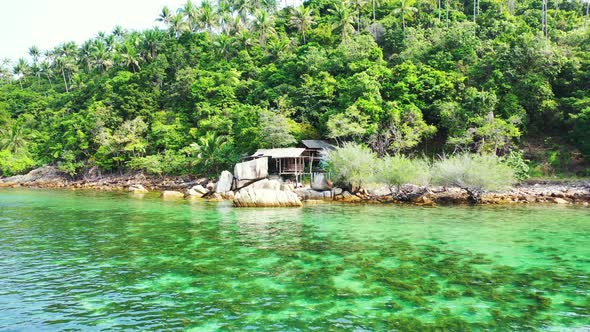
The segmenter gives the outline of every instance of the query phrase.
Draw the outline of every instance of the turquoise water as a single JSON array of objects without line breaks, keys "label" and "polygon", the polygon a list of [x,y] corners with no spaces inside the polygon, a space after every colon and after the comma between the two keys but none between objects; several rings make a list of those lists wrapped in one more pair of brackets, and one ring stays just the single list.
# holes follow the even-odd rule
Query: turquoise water
[{"label": "turquoise water", "polygon": [[163,330],[341,331],[510,330],[587,331],[590,327],[590,209],[582,207],[537,206],[515,207],[424,207],[380,205],[313,205],[298,209],[234,209],[228,203],[186,202],[164,202],[156,197],[136,198],[127,194],[31,190],[0,190],[0,330]]}]

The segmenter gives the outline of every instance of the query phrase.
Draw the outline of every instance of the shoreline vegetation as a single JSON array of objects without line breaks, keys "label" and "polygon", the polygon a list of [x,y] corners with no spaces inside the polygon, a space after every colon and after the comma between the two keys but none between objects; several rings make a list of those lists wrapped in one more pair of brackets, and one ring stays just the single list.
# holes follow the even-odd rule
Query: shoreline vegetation
[{"label": "shoreline vegetation", "polygon": [[[33,188],[74,190],[127,191],[134,195],[142,196],[147,193],[159,193],[164,199],[191,199],[198,198],[211,201],[233,200],[234,193],[220,195],[215,193],[216,182],[207,178],[201,178],[174,176],[154,177],[138,173],[119,175],[91,176],[84,179],[74,179],[53,166],[45,166],[23,175],[0,179],[0,188]],[[324,192],[305,189],[295,189],[302,202],[310,204],[324,202],[362,203],[373,203],[388,204],[397,203],[427,206],[465,204],[474,204],[467,191],[457,187],[403,185],[399,190],[409,195],[403,199],[396,199],[386,187],[372,187],[360,190],[354,194],[337,188]],[[590,180],[550,181],[526,180],[503,191],[482,193],[477,204],[489,205],[540,204],[573,204],[586,206],[590,205]],[[195,193],[195,188],[202,190],[201,194]]]},{"label": "shoreline vegetation", "polygon": [[577,0],[541,5],[538,1],[496,2],[401,0],[365,1],[310,0],[297,7],[276,1],[188,0],[179,9],[165,7],[153,17],[161,27],[132,32],[119,26],[110,32],[101,32],[79,45],[68,41],[44,51],[32,45],[27,58],[0,62],[0,174],[5,177],[26,173],[43,165],[54,165],[76,179],[92,170],[104,174],[192,175],[215,176],[259,149],[288,147],[303,139],[326,139],[341,145],[347,142],[364,142],[377,156],[450,156],[457,152],[501,156],[520,155],[530,168],[530,176],[548,176],[554,174],[590,175],[590,42],[589,3]]}]

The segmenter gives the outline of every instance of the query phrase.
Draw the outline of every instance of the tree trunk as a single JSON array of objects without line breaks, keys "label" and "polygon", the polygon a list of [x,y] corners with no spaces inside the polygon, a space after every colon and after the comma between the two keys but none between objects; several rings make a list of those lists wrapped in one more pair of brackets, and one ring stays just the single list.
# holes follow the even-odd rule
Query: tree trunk
[{"label": "tree trunk", "polygon": [[376,20],[376,0],[372,0],[372,4],[373,24]]},{"label": "tree trunk", "polygon": [[587,1],[586,11],[584,27],[587,28],[588,24],[588,19],[590,11],[590,1]]},{"label": "tree trunk", "polygon": [[448,31],[449,27],[449,0],[446,0],[446,28]]},{"label": "tree trunk", "polygon": [[403,8],[402,7],[402,12],[401,10],[402,16],[402,30],[405,31],[405,12]]},{"label": "tree trunk", "polygon": [[69,90],[65,74],[64,70],[62,68],[62,76],[64,81],[66,92],[69,92]]}]

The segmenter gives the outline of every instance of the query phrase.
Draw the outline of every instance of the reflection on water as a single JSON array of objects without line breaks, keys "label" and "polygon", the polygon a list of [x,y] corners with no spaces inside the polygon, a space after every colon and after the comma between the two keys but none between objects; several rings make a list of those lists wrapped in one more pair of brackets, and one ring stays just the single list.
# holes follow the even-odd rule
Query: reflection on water
[{"label": "reflection on water", "polygon": [[557,330],[590,328],[590,214],[587,208],[555,207],[471,207],[429,208],[386,206],[313,205],[299,209],[234,209],[227,203],[162,201],[148,194],[142,199],[123,193],[65,192],[0,190],[0,330],[111,330],[116,329],[213,330],[415,330],[519,330],[534,329]]}]

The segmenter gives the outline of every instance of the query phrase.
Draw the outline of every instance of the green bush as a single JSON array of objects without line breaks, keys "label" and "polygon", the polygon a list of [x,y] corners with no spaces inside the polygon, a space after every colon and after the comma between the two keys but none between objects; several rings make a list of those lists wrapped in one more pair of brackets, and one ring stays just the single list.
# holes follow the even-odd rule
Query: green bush
[{"label": "green bush", "polygon": [[529,161],[524,158],[522,151],[513,150],[508,153],[504,158],[504,162],[514,171],[514,175],[517,180],[521,181],[526,179],[530,177],[529,170],[530,170],[529,165]]},{"label": "green bush", "polygon": [[166,151],[164,154],[150,155],[149,156],[132,158],[126,165],[132,170],[141,171],[150,174],[159,176],[164,174],[168,175],[175,174],[180,174],[187,173],[189,169],[188,165],[189,161],[186,155],[176,153],[173,151]]},{"label": "green bush", "polygon": [[25,155],[17,156],[13,155],[10,151],[6,150],[0,150],[0,176],[11,176],[25,173],[35,167],[35,162],[29,157]]},{"label": "green bush", "polygon": [[354,189],[360,189],[365,184],[372,181],[377,163],[377,155],[367,147],[356,143],[347,143],[328,154],[328,169],[332,174],[337,182],[348,184]]},{"label": "green bush", "polygon": [[502,190],[508,188],[515,180],[514,171],[504,163],[497,156],[488,154],[462,154],[449,157],[444,157],[436,161],[432,168],[432,183],[444,186],[456,186],[461,188],[467,190],[472,200],[479,201],[479,196],[482,191],[497,190]]},{"label": "green bush", "polygon": [[375,176],[375,181],[388,185],[393,193],[398,192],[400,187],[405,184],[427,185],[429,181],[429,166],[426,161],[419,159],[412,159],[399,154],[392,156],[387,156],[379,161]]}]

